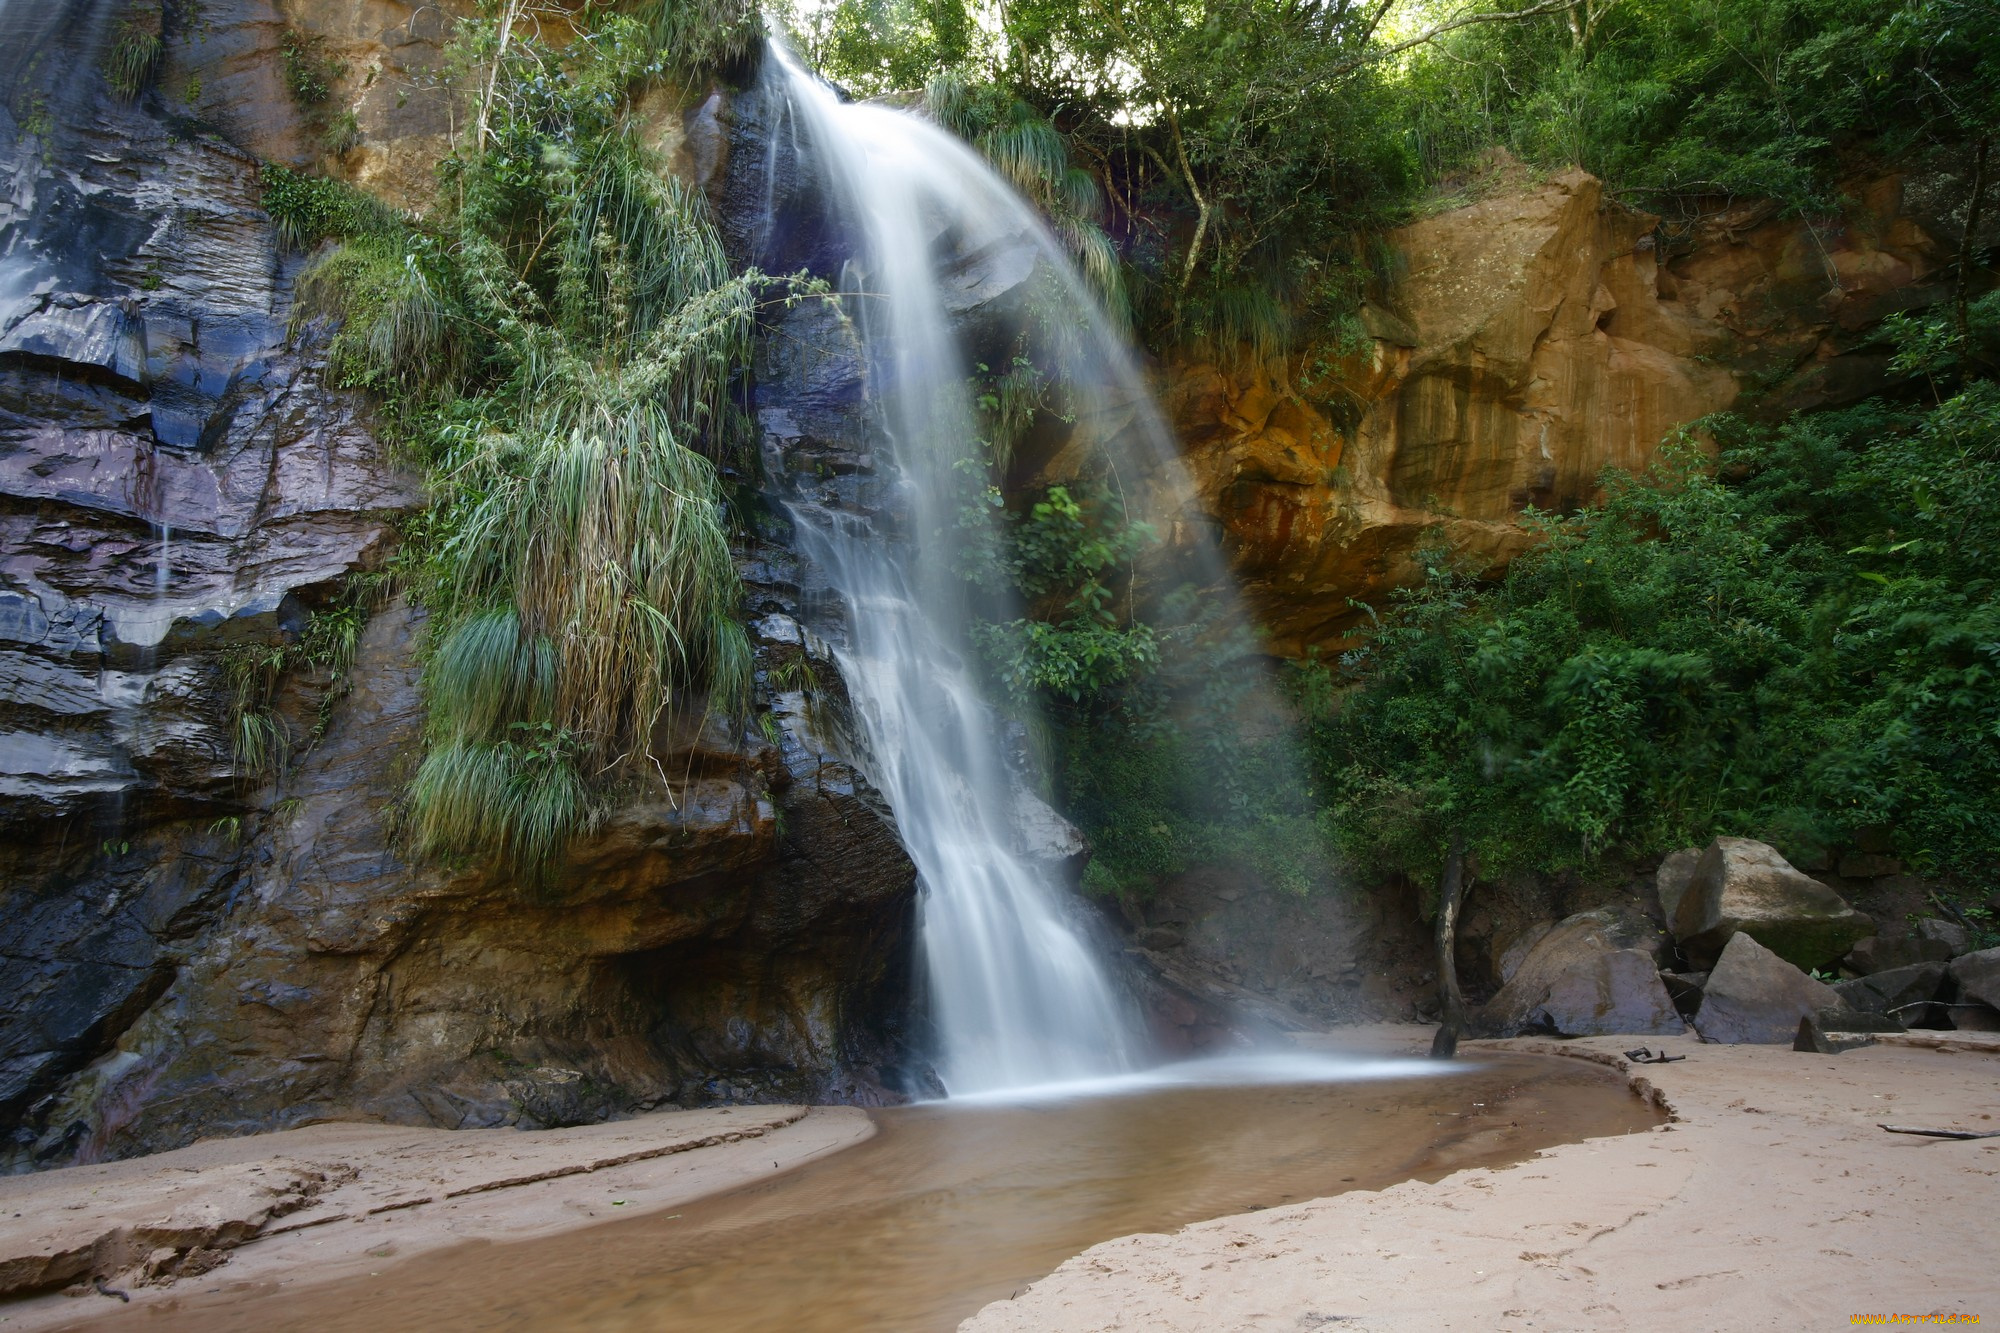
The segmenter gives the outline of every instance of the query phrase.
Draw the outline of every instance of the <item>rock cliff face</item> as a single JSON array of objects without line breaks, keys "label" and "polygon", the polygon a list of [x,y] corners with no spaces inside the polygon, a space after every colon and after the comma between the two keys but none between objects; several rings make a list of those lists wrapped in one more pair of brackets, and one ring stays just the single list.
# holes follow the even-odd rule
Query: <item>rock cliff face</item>
[{"label": "rock cliff face", "polygon": [[[740,736],[711,724],[658,738],[662,783],[614,814],[551,884],[529,887],[492,868],[413,865],[395,835],[399,795],[420,746],[419,613],[396,599],[376,609],[337,690],[327,670],[288,673],[265,703],[293,744],[292,762],[260,777],[238,759],[243,667],[299,641],[314,612],[347,600],[351,576],[381,569],[422,492],[373,433],[365,402],[325,387],[311,332],[288,339],[292,256],[260,207],[259,159],[318,161],[412,203],[442,140],[437,7],[207,0],[196,25],[170,30],[154,88],[126,103],[97,78],[117,9],[98,0],[68,0],[46,11],[6,10],[12,86],[8,106],[36,108],[32,121],[0,121],[0,156],[14,173],[0,225],[0,846],[0,1154],[15,1167],[106,1157],[341,1114],[445,1125],[570,1123],[674,1099],[882,1100],[903,1086],[913,874],[883,810],[843,753],[839,680],[819,641],[798,626],[801,573],[781,544],[752,540],[741,555],[766,702],[764,726]],[[320,137],[333,110],[301,111],[282,84],[286,33],[345,67],[334,109],[353,109],[362,143],[332,156]]]},{"label": "rock cliff face", "polygon": [[[572,1123],[670,1099],[884,1100],[918,1079],[905,1030],[914,873],[853,757],[838,677],[821,635],[837,632],[838,610],[771,515],[741,552],[767,724],[741,734],[707,725],[659,738],[662,784],[617,812],[549,885],[525,886],[489,868],[413,864],[397,839],[398,797],[421,740],[420,611],[391,596],[373,608],[351,669],[290,673],[267,702],[296,745],[276,778],[239,763],[242,665],[297,643],[316,613],[346,601],[352,576],[382,570],[422,492],[372,430],[366,403],[325,386],[313,339],[286,328],[297,266],[259,205],[259,160],[317,166],[420,209],[451,121],[441,47],[456,6],[381,0],[213,0],[166,7],[165,51],[149,92],[120,102],[98,77],[122,6],[107,0],[1,6],[0,209],[0,967],[0,1157],[16,1167],[118,1155],[339,1114],[453,1126]],[[1484,202],[1416,222],[1391,237],[1398,268],[1367,312],[1368,346],[1332,367],[1172,365],[1167,388],[1200,492],[1284,651],[1339,639],[1349,596],[1372,597],[1407,575],[1407,554],[1431,525],[1494,566],[1523,549],[1520,509],[1582,501],[1604,465],[1643,467],[1669,428],[1747,397],[1788,406],[1853,398],[1880,383],[1882,359],[1865,332],[1888,310],[1925,301],[1939,248],[1901,181],[1879,181],[1841,226],[1814,230],[1746,208],[1668,246],[1655,220],[1608,203],[1588,176],[1499,186]],[[795,498],[865,505],[871,470],[863,375],[807,303],[761,349],[756,409],[775,470],[799,479]],[[644,109],[653,139],[711,191],[739,255],[783,232],[782,268],[837,266],[822,232],[759,212],[772,107],[721,97]],[[286,86],[287,34],[338,69],[327,104],[302,107]],[[1224,1016],[1187,1006],[1171,1023],[1194,1046],[1221,1032]]]},{"label": "rock cliff face", "polygon": [[1808,224],[1758,204],[1734,208],[1671,238],[1657,219],[1607,199],[1595,178],[1573,170],[1536,182],[1504,164],[1486,184],[1491,197],[1405,226],[1388,235],[1392,272],[1363,314],[1366,346],[1325,366],[1178,364],[1166,368],[1168,398],[1206,509],[1221,526],[1239,571],[1283,654],[1338,642],[1357,617],[1347,598],[1372,599],[1411,576],[1410,554],[1429,529],[1441,529],[1454,546],[1495,570],[1527,546],[1522,510],[1570,508],[1591,498],[1604,467],[1643,471],[1673,429],[1726,407],[1797,408],[1858,399],[1885,384],[1887,353],[1868,333],[1884,315],[1937,300],[1936,274],[1952,248],[1921,207],[1922,190],[1895,176],[1864,184],[1844,218]]}]

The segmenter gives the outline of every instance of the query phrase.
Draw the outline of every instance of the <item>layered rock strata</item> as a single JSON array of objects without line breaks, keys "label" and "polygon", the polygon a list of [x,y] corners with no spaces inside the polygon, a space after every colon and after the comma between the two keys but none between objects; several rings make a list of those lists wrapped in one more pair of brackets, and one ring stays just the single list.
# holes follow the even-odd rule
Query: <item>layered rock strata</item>
[{"label": "layered rock strata", "polygon": [[[902,1095],[913,874],[884,811],[844,752],[838,669],[799,621],[802,573],[781,542],[749,541],[741,553],[763,705],[756,726],[666,728],[655,742],[658,769],[547,884],[524,883],[501,867],[419,863],[398,836],[400,793],[421,750],[420,611],[380,598],[345,670],[286,671],[244,693],[328,608],[354,606],[352,576],[381,572],[422,492],[372,430],[366,403],[325,387],[311,332],[289,340],[290,282],[304,257],[287,252],[260,204],[259,159],[311,160],[313,124],[282,91],[280,45],[302,17],[249,0],[205,6],[200,30],[172,31],[154,88],[124,103],[95,81],[113,14],[94,0],[67,0],[60,22],[9,35],[41,43],[42,61],[9,66],[17,94],[45,112],[33,127],[9,122],[1,149],[13,169],[0,323],[0,907],[9,922],[0,956],[0,1156],[16,1167],[109,1157],[341,1115],[449,1126],[574,1123],[673,1100],[881,1100]],[[437,55],[432,19],[394,5],[314,10],[322,57],[345,65],[338,93],[370,134],[431,163],[415,129],[395,123],[394,83]],[[246,764],[241,727],[251,711],[291,742],[277,764]],[[39,93],[35,70],[86,71]],[[406,63],[357,66],[376,47]]]}]

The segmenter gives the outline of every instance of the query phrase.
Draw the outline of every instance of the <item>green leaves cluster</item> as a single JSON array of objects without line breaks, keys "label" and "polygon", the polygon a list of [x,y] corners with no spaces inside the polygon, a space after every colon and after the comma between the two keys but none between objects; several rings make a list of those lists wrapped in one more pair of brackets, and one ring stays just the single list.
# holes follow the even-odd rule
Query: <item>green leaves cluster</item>
[{"label": "green leaves cluster", "polygon": [[125,100],[132,100],[150,83],[164,53],[164,12],[158,4],[139,6],[120,23],[104,63],[106,79],[115,94]]},{"label": "green leaves cluster", "polygon": [[1964,377],[1929,409],[1879,401],[1768,427],[1726,418],[1710,423],[1724,450],[1718,472],[1698,452],[1682,451],[1645,478],[1609,476],[1606,502],[1570,518],[1542,517],[1543,541],[1494,586],[1481,585],[1433,548],[1423,583],[1394,600],[1365,647],[1340,661],[1315,728],[1319,779],[1330,793],[1330,825],[1359,863],[1434,873],[1452,832],[1463,831],[1485,876],[1656,853],[1728,832],[1759,837],[1808,859],[1882,831],[1913,866],[1984,883],[2000,849],[2000,387]]},{"label": "green leaves cluster", "polygon": [[411,833],[432,853],[501,856],[527,874],[543,873],[618,787],[646,774],[654,730],[671,711],[739,708],[748,696],[750,660],[717,463],[738,440],[732,384],[745,359],[760,275],[733,275],[703,204],[643,149],[622,119],[628,98],[664,67],[656,41],[635,18],[603,14],[559,48],[493,22],[462,23],[449,57],[469,100],[468,133],[440,169],[442,208],[426,223],[341,212],[325,189],[279,174],[270,204],[345,238],[301,275],[298,319],[330,326],[329,359],[340,382],[373,390],[429,471],[431,510],[413,529],[408,574],[430,608],[428,750],[411,787]]},{"label": "green leaves cluster", "polygon": [[1009,580],[1042,614],[979,627],[975,637],[1011,696],[1026,705],[1050,697],[1076,706],[1145,673],[1158,662],[1158,644],[1151,625],[1131,619],[1129,604],[1120,606],[1119,584],[1129,587],[1130,563],[1156,540],[1149,525],[1127,520],[1114,492],[1100,482],[1053,486],[1010,522],[1004,558]]},{"label": "green leaves cluster", "polygon": [[[1072,217],[1099,230],[1113,253],[1138,327],[1155,344],[1203,345],[1223,355],[1304,352],[1337,342],[1388,256],[1370,240],[1501,144],[1539,169],[1583,165],[1639,206],[1684,221],[1741,199],[1776,198],[1793,211],[1833,212],[1840,182],[1870,161],[1931,161],[1958,175],[1966,149],[2000,129],[2000,12],[1986,0],[1500,0],[1458,5],[1221,0],[1012,1],[991,11],[956,0],[844,0],[828,6],[793,6],[790,21],[816,65],[864,95],[929,91],[932,113],[983,150],[1064,228]],[[1102,263],[1086,230],[1079,255]]]},{"label": "green leaves cluster", "polygon": [[1408,84],[1423,95],[1411,104],[1438,166],[1459,152],[1502,141],[1533,163],[1583,165],[1644,205],[1674,213],[1720,198],[1776,198],[1795,211],[1827,211],[1837,204],[1837,183],[1861,155],[1906,163],[1935,149],[1976,140],[2000,130],[2000,102],[1992,90],[2000,65],[2000,15],[1980,0],[1734,0],[1696,7],[1659,0],[1591,0],[1572,9],[1598,15],[1589,29],[1551,21],[1468,30],[1413,61]]},{"label": "green leaves cluster", "polygon": [[309,111],[328,101],[332,94],[334,85],[346,72],[346,66],[327,54],[323,35],[287,28],[281,37],[279,51],[287,91],[301,110]]},{"label": "green leaves cluster", "polygon": [[272,163],[264,163],[259,170],[263,206],[277,228],[281,241],[294,250],[305,250],[328,238],[392,237],[400,234],[402,225],[390,209],[364,193],[342,182]]}]

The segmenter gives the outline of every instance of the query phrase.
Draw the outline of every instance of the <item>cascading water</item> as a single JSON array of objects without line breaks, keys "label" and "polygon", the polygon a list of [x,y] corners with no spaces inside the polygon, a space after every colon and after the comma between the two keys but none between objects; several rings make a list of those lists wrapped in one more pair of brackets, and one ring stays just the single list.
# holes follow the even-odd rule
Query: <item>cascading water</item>
[{"label": "cascading water", "polygon": [[[850,238],[845,302],[864,345],[890,457],[875,460],[893,490],[889,525],[822,503],[791,504],[805,552],[823,568],[846,604],[850,637],[839,658],[870,755],[871,775],[889,801],[923,884],[920,937],[943,1084],[954,1096],[1113,1074],[1146,1062],[1139,1022],[1111,982],[1055,875],[1017,848],[1015,783],[1004,760],[998,720],[967,657],[968,613],[951,540],[963,527],[965,446],[980,430],[960,318],[990,290],[995,269],[1009,273],[1027,302],[1053,303],[1039,321],[1058,328],[1065,396],[1078,420],[1117,421],[1155,453],[1172,451],[1127,353],[1063,252],[1030,207],[963,143],[924,119],[881,106],[845,103],[775,47],[772,62],[788,105],[782,123],[795,144],[802,136]],[[983,278],[965,269],[966,256],[981,256]]]}]

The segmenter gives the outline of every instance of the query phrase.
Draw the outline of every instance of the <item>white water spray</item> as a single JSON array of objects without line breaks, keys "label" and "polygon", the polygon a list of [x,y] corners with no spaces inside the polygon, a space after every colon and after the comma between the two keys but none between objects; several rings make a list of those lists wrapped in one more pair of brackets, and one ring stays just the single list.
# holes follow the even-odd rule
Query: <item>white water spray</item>
[{"label": "white water spray", "polygon": [[[775,47],[772,54],[789,106],[784,128],[802,139],[834,196],[828,202],[853,232],[848,304],[864,342],[891,457],[876,462],[894,488],[900,532],[829,505],[793,504],[804,552],[820,564],[846,602],[852,633],[839,659],[870,753],[871,775],[894,809],[900,834],[921,876],[920,942],[939,1045],[937,1070],[949,1093],[960,1095],[1114,1075],[1149,1060],[1137,1016],[1115,989],[1054,874],[1017,848],[1014,783],[1003,760],[998,721],[966,659],[967,611],[951,548],[967,443],[978,436],[968,359],[954,320],[987,296],[978,276],[1000,269],[1053,300],[1061,327],[1063,392],[1081,421],[1114,421],[1155,455],[1173,450],[1123,345],[1034,211],[964,144],[924,119],[880,106],[845,103]],[[1138,470],[1152,479],[1180,475],[1155,461]]]}]

